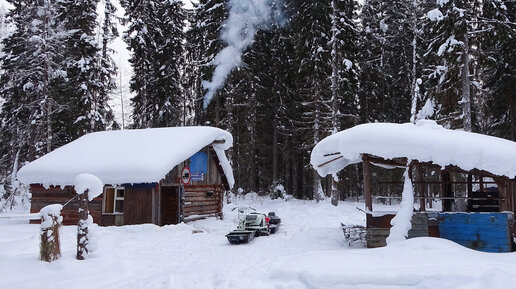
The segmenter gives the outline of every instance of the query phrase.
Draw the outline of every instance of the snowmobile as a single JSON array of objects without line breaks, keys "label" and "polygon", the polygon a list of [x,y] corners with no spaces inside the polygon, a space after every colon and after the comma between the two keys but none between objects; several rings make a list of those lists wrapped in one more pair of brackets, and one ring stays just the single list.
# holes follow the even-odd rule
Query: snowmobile
[{"label": "snowmobile", "polygon": [[270,233],[273,234],[277,231],[281,222],[281,218],[275,215],[275,212],[270,212],[268,213],[269,223]]},{"label": "snowmobile", "polygon": [[228,241],[232,244],[248,243],[257,236],[267,236],[276,232],[281,221],[279,217],[275,216],[275,212],[270,212],[268,216],[264,214],[255,212],[249,213],[251,210],[255,211],[255,209],[250,207],[239,207],[232,210],[238,209],[238,222],[237,229],[231,232],[226,235]]}]

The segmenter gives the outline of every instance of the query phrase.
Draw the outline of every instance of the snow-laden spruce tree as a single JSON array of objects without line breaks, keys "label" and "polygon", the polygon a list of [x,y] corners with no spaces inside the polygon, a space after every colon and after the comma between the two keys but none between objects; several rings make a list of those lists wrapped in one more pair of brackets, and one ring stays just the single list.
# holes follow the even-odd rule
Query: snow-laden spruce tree
[{"label": "snow-laden spruce tree", "polygon": [[[414,95],[421,68],[418,68],[418,59],[421,52],[418,46],[419,38],[421,33],[419,24],[423,9],[422,1],[406,0],[389,1],[367,0],[364,4],[361,15],[360,62],[360,101],[362,121],[367,122],[377,121],[404,122],[410,118],[412,100],[418,97]],[[412,106],[416,107],[415,102]]]},{"label": "snow-laden spruce tree", "polygon": [[[268,46],[262,45],[263,60],[261,72],[262,74],[262,85],[257,86],[260,90],[260,94],[264,104],[262,108],[264,118],[271,120],[272,136],[268,141],[271,145],[265,147],[269,147],[268,154],[272,160],[263,168],[264,172],[268,172],[269,180],[272,180],[269,190],[274,198],[282,196],[283,186],[286,180],[285,168],[283,167],[289,150],[287,139],[288,135],[286,127],[289,122],[287,115],[287,103],[292,97],[289,82],[292,77],[292,70],[289,64],[291,60],[291,53],[289,52],[292,42],[287,40],[287,30],[279,24],[275,25],[271,30],[264,33],[265,37],[261,40],[269,44]],[[275,72],[271,74],[266,73],[268,69],[264,64],[271,63],[270,69]],[[264,133],[271,132],[266,127]]]},{"label": "snow-laden spruce tree", "polygon": [[64,27],[66,35],[63,52],[65,58],[61,64],[66,69],[67,81],[60,84],[59,88],[61,97],[58,102],[68,105],[68,109],[62,112],[59,117],[61,122],[59,126],[62,141],[67,142],[89,132],[103,130],[112,120],[112,114],[107,101],[110,82],[104,82],[101,73],[102,68],[98,58],[101,52],[99,44],[96,39],[97,15],[96,8],[99,0],[86,0],[82,1],[66,0],[60,0],[55,3],[58,13],[57,18]]},{"label": "snow-laden spruce tree", "polygon": [[[194,61],[195,67],[191,67],[196,71],[194,78],[192,96],[194,102],[195,124],[203,124],[207,120],[206,113],[203,107],[203,102],[206,91],[202,85],[202,81],[207,81],[212,78],[215,67],[213,61],[215,57],[223,47],[224,44],[220,37],[221,31],[223,27],[223,23],[227,17],[228,12],[227,7],[228,0],[200,0],[195,7],[192,18],[190,30],[187,34],[188,40],[187,42],[189,54]],[[215,114],[220,108],[216,106],[217,102],[213,102],[208,109],[208,113]],[[220,93],[217,93],[214,98],[219,98]]]},{"label": "snow-laden spruce tree", "polygon": [[151,122],[151,127],[175,126],[183,124],[183,109],[181,106],[184,97],[181,76],[185,61],[184,56],[184,42],[185,38],[184,33],[185,12],[182,7],[183,3],[180,1],[158,1],[156,25],[152,30],[153,39],[156,43],[157,49],[153,58],[153,67],[154,81],[151,85],[153,93],[152,96],[152,105],[155,109],[151,112],[153,116]]},{"label": "snow-laden spruce tree", "polygon": [[259,106],[256,83],[251,76],[249,68],[254,66],[254,62],[247,58],[252,54],[244,54],[244,64],[242,69],[238,69],[231,74],[227,84],[229,95],[230,105],[240,104],[239,108],[232,107],[229,111],[236,113],[232,116],[237,120],[233,128],[232,134],[239,140],[236,145],[233,155],[234,162],[233,167],[236,172],[238,185],[247,189],[245,190],[256,192],[259,190],[259,175],[260,165],[259,156],[260,141],[258,138],[258,124],[260,119],[258,114]]},{"label": "snow-laden spruce tree", "polygon": [[479,11],[476,7],[479,1],[461,0],[455,1],[439,1],[434,9],[428,12],[427,17],[434,23],[428,30],[429,43],[426,57],[433,59],[433,70],[428,77],[434,80],[426,85],[428,92],[434,95],[441,108],[437,117],[444,124],[451,127],[460,127],[467,131],[472,131],[473,127],[472,111],[473,95],[473,84],[472,79],[474,75],[471,68],[473,62],[473,47],[479,47],[473,44],[478,36],[475,32],[475,21],[479,16]]},{"label": "snow-laden spruce tree", "polygon": [[[235,124],[231,126],[234,135],[238,135],[242,141],[238,144],[238,155],[233,159],[238,160],[238,170],[249,172],[242,174],[243,183],[248,183],[253,190],[274,192],[274,188],[284,181],[284,174],[280,174],[282,163],[281,159],[285,153],[284,138],[286,117],[285,112],[290,93],[288,86],[288,80],[291,75],[288,63],[291,59],[288,55],[288,44],[285,35],[285,31],[276,24],[268,30],[258,31],[252,48],[243,55],[243,66],[237,71],[233,72],[226,86],[227,98],[225,108],[227,112],[225,118],[228,122],[231,117],[235,120]],[[242,123],[247,125],[238,125]]]},{"label": "snow-laden spruce tree", "polygon": [[[0,41],[7,37],[10,32],[11,32],[13,27],[9,21],[7,21],[7,15],[8,11],[6,7],[4,5],[0,5]],[[3,54],[3,45],[4,44],[0,43],[0,58]],[[2,99],[0,96],[0,106],[2,102],[1,99]]]},{"label": "snow-laden spruce tree", "polygon": [[146,128],[151,127],[151,116],[153,108],[151,102],[152,95],[151,86],[153,79],[153,70],[152,61],[153,53],[158,49],[151,32],[156,16],[157,2],[152,0],[136,1],[120,1],[125,11],[125,19],[128,23],[128,27],[123,36],[128,48],[133,53],[130,62],[134,72],[130,82],[130,89],[135,94],[131,100],[133,104],[135,113],[133,115],[133,125],[137,128]]},{"label": "snow-laden spruce tree", "polygon": [[418,108],[422,108],[428,100],[424,98],[424,92],[422,86],[423,82],[422,78],[424,66],[424,61],[425,43],[426,39],[424,33],[424,26],[430,21],[425,17],[428,10],[429,1],[423,0],[408,0],[404,2],[403,10],[407,16],[407,26],[410,31],[406,36],[406,40],[411,40],[410,47],[411,52],[409,57],[411,57],[409,72],[410,94],[411,99],[410,114],[410,122],[415,123],[417,119]]},{"label": "snow-laden spruce tree", "polygon": [[[308,151],[331,132],[332,128],[331,77],[332,72],[331,61],[331,1],[309,1],[295,4],[298,13],[291,21],[295,42],[294,47],[297,54],[296,61],[298,65],[297,87],[298,99],[302,113],[298,123],[298,129],[303,130],[305,137],[303,141],[306,151]],[[312,170],[312,197],[318,201],[325,197],[321,185],[321,180],[317,172]]]},{"label": "snow-laden spruce tree", "polygon": [[151,127],[151,123],[150,119],[152,110],[150,98],[152,93],[150,87],[152,80],[152,53],[157,51],[157,44],[152,40],[153,35],[148,31],[152,31],[153,22],[156,17],[155,10],[157,4],[153,1],[146,0],[142,1],[120,1],[125,10],[125,21],[129,22],[127,30],[123,33],[124,41],[128,44],[128,49],[133,53],[130,62],[134,72],[131,78],[130,84],[131,90],[135,95],[131,100],[133,104],[135,113],[133,115],[133,126],[137,128],[146,128]]},{"label": "snow-laden spruce tree", "polygon": [[332,71],[331,75],[332,127],[332,133],[348,128],[358,123],[358,59],[358,42],[359,32],[357,26],[357,15],[358,3],[354,0],[333,0],[331,3],[331,39],[330,43],[331,47],[331,65]]},{"label": "snow-laden spruce tree", "polygon": [[1,60],[3,72],[0,76],[1,94],[5,100],[0,113],[0,133],[2,141],[0,145],[2,174],[10,177],[6,180],[7,194],[11,194],[15,188],[12,184],[15,180],[17,164],[32,160],[52,150],[55,146],[56,138],[54,126],[57,120],[57,113],[65,108],[58,100],[58,92],[55,88],[55,83],[65,79],[66,73],[61,66],[63,56],[61,48],[63,44],[63,30],[56,18],[56,11],[52,1],[46,0],[40,1],[13,1],[14,9],[9,12],[9,16],[13,21],[15,29],[3,42],[4,48]]},{"label": "snow-laden spruce tree", "polygon": [[195,105],[199,103],[198,95],[202,95],[202,88],[201,79],[198,77],[200,69],[199,62],[201,51],[197,47],[197,43],[201,37],[200,30],[195,28],[196,22],[196,10],[195,8],[198,3],[196,3],[193,9],[185,9],[186,27],[185,32],[184,55],[185,61],[183,69],[182,85],[183,89],[183,96],[181,101],[182,119],[182,125],[196,125],[198,116]]},{"label": "snow-laden spruce tree", "polygon": [[493,134],[505,138],[516,141],[516,92],[516,54],[514,50],[516,46],[516,2],[512,1],[500,1],[490,0],[484,2],[483,9],[483,13],[480,24],[480,29],[485,30],[481,48],[483,52],[481,58],[484,65],[481,78],[483,83],[483,87],[485,91],[482,105],[485,109],[485,127],[482,132]]},{"label": "snow-laden spruce tree", "polygon": [[[109,46],[119,35],[117,24],[119,20],[115,13],[117,10],[114,4],[109,0],[104,0],[104,5],[103,18],[100,19],[100,51],[97,56],[99,68],[99,80],[101,84],[99,87],[98,98],[100,103],[104,103],[110,99],[110,95],[117,89],[117,82],[116,78],[117,74],[117,66],[112,57],[115,51],[111,48]],[[113,129],[119,128],[119,124],[114,119],[114,115],[110,107],[106,106],[102,113],[105,115],[101,116],[106,122],[106,129],[111,125]],[[96,128],[93,123],[93,128]]]},{"label": "snow-laden spruce tree", "polygon": [[[230,70],[226,81],[207,103],[206,111],[196,112],[196,120],[204,119],[217,126],[223,127],[232,133],[237,142],[233,151],[235,161],[233,165],[237,176],[237,186],[242,185],[249,191],[269,191],[279,180],[281,142],[280,137],[282,107],[284,102],[281,98],[287,95],[288,73],[290,59],[283,57],[287,38],[280,29],[283,23],[281,1],[264,1],[257,5],[252,1],[235,2],[227,7],[231,10],[224,20],[226,3],[219,1],[201,1],[198,7],[200,26],[193,27],[190,36],[202,37],[199,46],[206,46],[205,52],[199,52],[200,62],[200,70],[206,87],[212,87],[213,83],[220,84],[219,80],[223,78],[220,73],[213,74],[213,70],[221,72],[221,68]],[[236,59],[241,60],[233,70],[230,62]],[[256,6],[261,9],[248,9]],[[207,73],[203,74],[204,69]]]},{"label": "snow-laden spruce tree", "polygon": [[[356,14],[358,4],[353,0],[333,0],[331,3],[331,70],[331,123],[332,134],[350,127],[357,123],[359,119],[358,110],[358,34],[358,29],[356,26]],[[331,201],[333,205],[337,205],[340,198],[340,194],[336,183],[339,179],[336,175],[329,179],[330,183]],[[343,172],[344,175],[349,172]]]},{"label": "snow-laden spruce tree", "polygon": [[134,127],[139,128],[173,126],[181,123],[181,113],[179,105],[182,97],[181,72],[184,62],[184,50],[183,43],[185,39],[183,33],[185,14],[181,1],[156,1],[152,0],[136,1],[124,1],[120,1],[125,9],[126,19],[129,23],[128,28],[124,35],[124,39],[128,45],[129,49],[133,54],[130,60],[134,71],[131,81],[131,90],[135,95],[131,100],[135,111],[140,112],[133,114]]}]

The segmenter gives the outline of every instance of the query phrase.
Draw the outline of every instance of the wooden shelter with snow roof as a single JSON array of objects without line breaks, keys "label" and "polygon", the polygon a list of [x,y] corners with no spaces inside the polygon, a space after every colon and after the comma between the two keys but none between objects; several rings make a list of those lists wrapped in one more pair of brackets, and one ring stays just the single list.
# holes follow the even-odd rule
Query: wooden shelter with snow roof
[{"label": "wooden shelter with snow roof", "polygon": [[400,194],[385,196],[373,196],[373,191],[380,192],[379,187],[401,184],[401,180],[380,180],[378,170],[409,167],[409,176],[414,186],[414,196],[416,212],[412,218],[412,228],[408,233],[408,237],[429,236],[447,238],[467,247],[490,252],[503,252],[512,251],[514,230],[513,223],[516,206],[516,143],[508,140],[474,133],[446,129],[431,120],[422,120],[414,124],[375,123],[359,125],[327,137],[314,147],[311,157],[311,163],[321,176],[336,173],[351,164],[362,163],[364,197],[367,216],[367,247],[385,246],[391,226],[391,221],[396,212],[373,211],[373,200],[400,198]]},{"label": "wooden shelter with snow roof", "polygon": [[233,173],[225,153],[232,145],[233,140],[231,134],[221,129],[210,127],[176,127],[133,130],[109,131],[91,133],[61,147],[21,168],[17,176],[21,182],[30,185],[31,196],[31,212],[35,213],[47,205],[55,203],[64,204],[71,200],[63,209],[64,224],[76,224],[78,219],[78,203],[73,185],[76,175],[87,173],[98,177],[104,184],[104,193],[90,202],[89,209],[94,221],[100,225],[118,225],[151,223],[159,225],[176,224],[180,222],[211,216],[222,216],[223,196],[234,184]]}]

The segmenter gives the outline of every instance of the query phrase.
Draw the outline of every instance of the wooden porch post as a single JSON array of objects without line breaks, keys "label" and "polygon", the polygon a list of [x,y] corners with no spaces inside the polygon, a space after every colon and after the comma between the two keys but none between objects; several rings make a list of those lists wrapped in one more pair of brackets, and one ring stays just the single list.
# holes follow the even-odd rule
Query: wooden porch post
[{"label": "wooden porch post", "polygon": [[372,205],[372,190],[371,169],[371,165],[369,159],[367,155],[363,155],[362,157],[363,163],[363,184],[364,190],[365,204],[366,210],[372,211],[373,210]]},{"label": "wooden porch post", "polygon": [[452,200],[448,198],[452,197],[452,189],[450,173],[446,170],[441,170],[440,174],[441,188],[441,197],[445,198],[446,199],[442,199],[442,209],[444,212],[451,211],[452,209]]},{"label": "wooden porch post", "polygon": [[509,193],[510,189],[508,185],[510,185],[510,182],[508,182],[502,179],[494,179],[498,188],[499,196],[500,199],[499,204],[499,210],[502,211],[512,211],[510,207],[509,197]]},{"label": "wooden porch post", "polygon": [[467,197],[469,198],[473,197],[473,186],[472,181],[473,183],[473,177],[471,173],[468,173],[467,178]]},{"label": "wooden porch post", "polygon": [[420,211],[426,211],[426,187],[424,183],[423,182],[423,176],[422,167],[420,163],[418,163],[417,166],[417,180],[418,184],[417,186],[418,194],[417,194],[420,198]]}]

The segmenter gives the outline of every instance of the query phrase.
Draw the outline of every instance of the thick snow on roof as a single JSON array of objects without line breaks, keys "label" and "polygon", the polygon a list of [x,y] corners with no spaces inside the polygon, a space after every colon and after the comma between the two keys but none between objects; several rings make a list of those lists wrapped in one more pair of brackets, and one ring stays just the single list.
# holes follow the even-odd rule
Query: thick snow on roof
[{"label": "thick snow on roof", "polygon": [[462,131],[445,129],[434,121],[428,120],[421,120],[414,124],[373,123],[359,125],[332,135],[324,139],[315,146],[311,155],[311,163],[321,176],[338,172],[349,164],[360,163],[362,154],[369,154],[388,159],[402,157],[423,162],[432,162],[443,167],[447,165],[455,165],[465,170],[480,169],[497,175],[516,178],[516,142],[490,136]]},{"label": "thick snow on roof", "polygon": [[224,143],[217,143],[213,145],[229,183],[230,187],[234,185],[233,172],[224,152],[233,145],[232,135],[226,131],[212,127],[174,127],[172,128],[158,128],[134,130],[109,131],[90,133],[22,167],[17,176],[19,180],[26,184],[40,183],[46,186],[53,185],[73,185],[76,176],[84,173],[91,174],[99,178],[104,184],[145,183],[158,182],[173,168],[206,146],[218,140],[224,140]]}]

